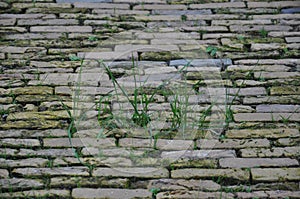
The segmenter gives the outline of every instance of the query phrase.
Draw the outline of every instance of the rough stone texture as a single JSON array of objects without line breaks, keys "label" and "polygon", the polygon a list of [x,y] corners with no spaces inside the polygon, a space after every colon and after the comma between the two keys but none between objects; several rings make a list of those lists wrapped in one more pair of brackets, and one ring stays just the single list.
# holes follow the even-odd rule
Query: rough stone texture
[{"label": "rough stone texture", "polygon": [[299,142],[300,60],[299,1],[267,0],[229,0],[83,0],[10,0],[0,2],[0,194],[0,198],[249,198],[299,198]]},{"label": "rough stone texture", "polygon": [[148,199],[152,198],[152,194],[149,190],[139,189],[133,189],[129,190],[121,189],[95,189],[81,188],[77,188],[72,191],[72,197],[77,199],[81,199],[100,198],[112,198],[116,199],[120,198],[120,196],[125,199],[136,198],[148,198]]}]

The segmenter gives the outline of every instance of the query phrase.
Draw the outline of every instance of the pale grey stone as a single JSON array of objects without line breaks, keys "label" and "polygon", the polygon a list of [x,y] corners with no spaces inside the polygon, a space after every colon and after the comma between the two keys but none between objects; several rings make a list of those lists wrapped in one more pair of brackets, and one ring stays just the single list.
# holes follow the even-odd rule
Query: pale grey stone
[{"label": "pale grey stone", "polygon": [[225,159],[220,159],[219,162],[221,168],[242,168],[267,167],[283,167],[298,166],[299,164],[297,160],[296,159],[284,158],[223,158]]}]

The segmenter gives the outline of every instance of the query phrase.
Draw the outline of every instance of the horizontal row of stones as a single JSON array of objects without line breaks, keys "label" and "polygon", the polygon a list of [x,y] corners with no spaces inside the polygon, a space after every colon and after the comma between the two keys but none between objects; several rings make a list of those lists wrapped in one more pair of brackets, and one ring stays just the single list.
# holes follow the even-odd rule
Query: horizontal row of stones
[{"label": "horizontal row of stones", "polygon": [[[118,198],[121,194],[123,199],[138,198],[152,198],[152,194],[149,190],[143,189],[123,190],[125,189],[103,189],[81,188],[76,188],[71,192],[68,190],[60,190],[56,189],[44,190],[28,191],[12,193],[5,193],[1,195],[5,198],[15,198],[21,197],[25,195],[29,197],[51,197],[68,198],[72,196],[72,198],[81,199],[104,198]],[[185,198],[197,198],[199,197],[207,199],[212,198],[216,198],[220,196],[228,198],[253,198],[257,197],[270,198],[297,198],[300,192],[282,191],[259,191],[251,193],[241,192],[232,193],[218,192],[212,192],[212,193],[200,191],[195,191],[178,190],[174,191],[170,191],[158,193],[156,197],[157,199],[178,198],[184,197]]]},{"label": "horizontal row of stones", "polygon": [[[166,4],[166,1],[161,1],[149,2],[152,3],[161,3],[159,4],[151,4],[143,3],[138,1],[134,2],[130,1],[126,1],[120,0],[122,1],[117,1],[113,3],[107,3],[103,2],[99,3],[91,3],[77,2],[73,3],[75,8],[102,8],[107,9],[111,8],[122,9],[145,10],[151,10],[155,9],[170,10],[176,10],[197,9],[205,9],[209,8],[213,9],[224,8],[275,8],[281,7],[279,8],[294,7],[299,7],[298,1],[289,1],[267,2],[241,2],[219,3],[208,3],[200,4],[178,5],[174,5]],[[72,8],[72,3],[36,3],[13,3],[11,7],[18,8],[45,8],[49,7],[62,8]],[[132,8],[128,3],[141,4],[139,5],[134,5]]]}]

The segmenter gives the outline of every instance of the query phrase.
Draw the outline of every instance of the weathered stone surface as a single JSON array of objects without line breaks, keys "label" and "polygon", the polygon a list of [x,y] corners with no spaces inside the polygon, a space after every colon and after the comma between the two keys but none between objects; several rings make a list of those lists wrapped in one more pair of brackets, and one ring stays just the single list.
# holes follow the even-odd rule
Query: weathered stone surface
[{"label": "weathered stone surface", "polygon": [[277,121],[300,121],[300,114],[298,113],[236,113],[238,114],[234,114],[234,120],[238,122],[242,122],[249,121],[249,122],[260,121],[264,122],[268,121],[272,122]]},{"label": "weathered stone surface", "polygon": [[149,182],[148,189],[154,189],[156,188],[162,190],[160,191],[177,190],[189,190],[210,191],[215,191],[220,190],[221,186],[218,184],[210,180],[197,180],[171,179],[161,179],[157,180],[152,180]]},{"label": "weathered stone surface", "polygon": [[100,198],[108,198],[117,199],[121,197],[125,199],[136,198],[148,198],[148,199],[152,198],[152,194],[150,191],[143,189],[99,189],[81,188],[77,188],[72,190],[72,197],[77,199],[81,199]]},{"label": "weathered stone surface", "polygon": [[0,193],[0,197],[5,198],[20,198],[24,197],[24,194],[27,197],[32,197],[41,198],[45,197],[60,198],[69,198],[70,196],[70,191],[68,190],[62,190],[56,189],[58,190],[52,189],[48,189],[50,190],[39,190],[23,191],[11,193]]},{"label": "weathered stone surface", "polygon": [[44,185],[41,180],[24,179],[18,178],[13,178],[9,179],[0,179],[0,188],[3,190],[24,190],[36,188],[43,188],[44,186]]},{"label": "weathered stone surface", "polygon": [[188,8],[184,5],[154,5],[145,4],[141,5],[138,5],[133,7],[134,10],[185,10]]},{"label": "weathered stone surface", "polygon": [[98,8],[105,9],[129,9],[129,4],[120,4],[112,3],[114,4],[108,3],[92,3],[80,2],[76,2],[75,4],[74,2],[74,7],[77,8],[93,8],[93,9],[97,8],[100,9]]},{"label": "weathered stone surface", "polygon": [[266,169],[258,168],[255,168],[251,169],[252,178],[254,182],[261,182],[280,181],[299,181],[300,177],[299,172],[300,174],[300,168],[264,168]]},{"label": "weathered stone surface", "polygon": [[20,149],[20,151],[18,152],[9,153],[8,155],[12,156],[23,157],[42,157],[49,158],[66,157],[74,157],[75,153],[72,148],[67,148],[69,149],[52,149],[38,150],[24,149]]},{"label": "weathered stone surface", "polygon": [[30,31],[33,32],[74,32],[91,33],[92,31],[92,27],[90,26],[32,26],[31,28],[30,26]]},{"label": "weathered stone surface", "polygon": [[246,140],[232,139],[225,139],[221,141],[218,140],[208,139],[197,140],[197,146],[201,149],[230,149],[235,148],[235,149],[239,148],[240,149],[244,148],[265,147],[269,147],[270,145],[269,141],[266,139],[250,139]]},{"label": "weathered stone surface", "polygon": [[[72,187],[76,187],[80,184],[81,187],[96,187],[103,186],[101,187],[120,188],[126,188],[128,187],[130,182],[129,179],[125,178],[118,178],[110,179],[90,177],[53,177],[55,178],[51,178],[51,187],[56,188],[66,187],[64,188]],[[64,182],[62,185],[62,181]]]},{"label": "weathered stone surface", "polygon": [[115,146],[115,140],[110,138],[95,139],[93,138],[75,138],[71,139],[72,145],[71,144],[68,138],[47,138],[43,140],[44,143],[44,147],[60,148],[63,147],[65,148],[73,146],[74,147],[80,147],[84,146],[91,147],[98,147],[102,148],[113,147]]},{"label": "weathered stone surface", "polygon": [[271,149],[259,149],[255,148],[251,149],[242,149],[240,150],[242,158],[243,157],[297,157],[300,152],[300,147],[294,146],[296,147],[285,147],[283,148],[275,147]]},{"label": "weathered stone surface", "polygon": [[169,174],[168,170],[163,168],[147,167],[135,167],[129,168],[119,167],[116,167],[112,168],[98,168],[93,171],[93,176],[104,177],[128,177],[147,178],[165,178],[169,176]]},{"label": "weathered stone surface", "polygon": [[9,146],[16,147],[36,147],[40,146],[40,143],[38,139],[20,139],[4,138],[6,139],[1,139],[0,142],[2,146],[4,146],[11,147]]},{"label": "weathered stone surface", "polygon": [[300,191],[293,191],[295,192],[289,191],[266,191],[266,195],[267,193],[269,197],[272,198],[295,198],[299,197]]},{"label": "weathered stone surface", "polygon": [[13,170],[12,173],[15,175],[19,175],[27,177],[32,177],[51,176],[89,176],[88,169],[87,167],[62,167],[58,168],[18,168]]},{"label": "weathered stone surface", "polygon": [[300,106],[298,105],[278,105],[280,104],[272,105],[268,105],[260,104],[262,105],[257,105],[256,108],[256,112],[291,112],[289,113],[299,112],[300,110]]},{"label": "weathered stone surface", "polygon": [[267,198],[268,196],[269,195],[262,191],[258,191],[256,192],[247,193],[243,192],[239,192],[237,193],[237,197],[242,199],[255,198]]},{"label": "weathered stone surface", "polygon": [[175,190],[177,191],[162,192],[157,194],[157,199],[161,199],[180,198],[184,198],[188,199],[199,198],[207,199],[212,198],[216,198],[220,197],[220,195],[225,198],[234,198],[234,195],[231,193],[214,192],[214,193],[198,191],[185,191]]},{"label": "weathered stone surface", "polygon": [[298,161],[296,159],[284,158],[271,158],[273,159],[267,158],[248,158],[250,159],[244,158],[223,158],[225,159],[220,159],[219,162],[221,168],[244,168],[263,167],[280,167],[297,166],[299,165]]},{"label": "weathered stone surface", "polygon": [[214,9],[221,8],[228,8],[226,7],[235,8],[242,8],[246,6],[243,2],[236,2],[232,3],[216,3],[200,4],[191,4],[190,7],[192,9],[203,9],[210,8]]},{"label": "weathered stone surface", "polygon": [[4,159],[0,158],[0,166],[3,168],[21,167],[43,167],[47,165],[48,161],[48,159],[36,158],[32,158],[17,160]]},{"label": "weathered stone surface", "polygon": [[255,8],[259,7],[270,8],[276,8],[281,7],[279,8],[292,7],[297,7],[300,5],[297,2],[293,1],[277,1],[279,2],[275,1],[277,2],[249,2],[248,5],[249,8]]},{"label": "weathered stone surface", "polygon": [[187,150],[185,151],[178,151],[162,152],[161,156],[162,158],[179,159],[177,158],[184,159],[190,159],[194,160],[194,159],[213,158],[230,158],[236,157],[235,151],[233,150],[197,150],[189,151],[191,150]]},{"label": "weathered stone surface", "polygon": [[243,99],[243,103],[246,104],[264,104],[262,103],[269,104],[296,104],[299,102],[300,98],[300,96],[298,95],[289,95],[287,96],[276,96],[258,97],[246,97]]},{"label": "weathered stone surface", "polygon": [[22,20],[18,20],[18,25],[22,26],[31,25],[29,26],[44,25],[77,25],[79,24],[78,20],[72,19],[55,19],[41,20],[21,19]]},{"label": "weathered stone surface", "polygon": [[67,112],[68,111],[46,111],[42,112],[27,112],[13,113],[8,115],[7,120],[8,121],[27,120],[32,120],[36,119],[41,120],[54,120],[65,119],[69,119],[70,117]]},{"label": "weathered stone surface", "polygon": [[0,169],[0,181],[1,183],[1,179],[6,178],[10,177],[9,176],[9,174],[8,170],[4,169]]},{"label": "weathered stone surface", "polygon": [[289,86],[291,87],[271,87],[270,91],[270,95],[300,95],[300,87],[298,86],[299,87],[295,87]]},{"label": "weathered stone surface", "polygon": [[211,178],[222,177],[233,180],[242,181],[248,181],[250,177],[250,173],[247,171],[239,169],[178,169],[180,170],[175,170],[171,171],[171,177],[174,178],[182,178],[186,179],[193,178]]},{"label": "weathered stone surface", "polygon": [[192,149],[193,147],[193,141],[191,140],[172,140],[158,139],[156,144],[156,148],[160,150],[181,150]]},{"label": "weathered stone surface", "polygon": [[292,137],[299,137],[300,135],[298,129],[278,128],[274,129],[252,129],[228,130],[226,133],[226,137],[231,138],[273,138]]},{"label": "weathered stone surface", "polygon": [[300,73],[298,72],[256,72],[255,71],[254,76],[257,79],[261,79],[261,78],[265,79],[269,79],[284,78],[290,78],[299,77],[300,75]]}]

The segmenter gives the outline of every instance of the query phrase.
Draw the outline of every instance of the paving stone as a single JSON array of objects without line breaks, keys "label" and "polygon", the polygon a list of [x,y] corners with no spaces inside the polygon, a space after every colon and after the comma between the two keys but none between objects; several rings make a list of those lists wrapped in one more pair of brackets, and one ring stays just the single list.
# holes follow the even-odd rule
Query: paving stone
[{"label": "paving stone", "polygon": [[12,173],[15,175],[19,175],[27,177],[36,177],[38,178],[42,176],[52,176],[50,177],[57,176],[89,176],[88,169],[87,167],[61,167],[57,168],[18,168],[13,170]]},{"label": "paving stone", "polygon": [[10,179],[0,179],[0,188],[3,190],[9,190],[13,191],[18,190],[26,190],[35,188],[36,189],[40,189],[44,187],[44,185],[42,181],[40,180],[27,179],[17,178],[12,178]]},{"label": "paving stone", "polygon": [[157,199],[161,199],[178,198],[184,198],[188,199],[199,198],[203,199],[216,198],[221,196],[227,198],[234,198],[234,195],[231,193],[225,193],[217,192],[209,193],[211,192],[193,191],[185,191],[175,190],[177,191],[162,192],[157,194]]},{"label": "paving stone", "polygon": [[193,178],[211,178],[222,177],[233,180],[242,181],[248,181],[250,177],[250,173],[244,170],[238,169],[180,169],[178,170],[172,170],[171,173],[171,177],[174,178],[181,178],[186,179]]},{"label": "paving stone", "polygon": [[230,3],[216,3],[200,4],[191,4],[189,7],[192,9],[205,9],[210,8],[214,9],[223,8],[242,8],[247,6],[242,2],[232,2]]},{"label": "paving stone", "polygon": [[72,197],[78,199],[101,198],[116,198],[114,199],[120,198],[121,195],[123,199],[135,198],[152,198],[152,194],[150,191],[143,189],[101,189],[81,188],[77,188],[72,190]]},{"label": "paving stone", "polygon": [[120,167],[115,167],[111,168],[98,168],[93,171],[93,176],[102,177],[128,177],[147,178],[165,178],[169,176],[169,174],[168,170],[164,168],[146,167],[134,167],[130,168]]},{"label": "paving stone", "polygon": [[48,161],[48,159],[36,158],[22,159],[18,160],[4,159],[0,158],[0,166],[3,168],[21,167],[43,167],[47,165]]},{"label": "paving stone", "polygon": [[68,190],[60,190],[50,189],[48,190],[39,190],[23,191],[11,193],[0,193],[0,197],[5,198],[20,198],[24,197],[24,194],[26,197],[41,198],[45,197],[60,198],[66,198],[70,197],[70,191]]},{"label": "paving stone", "polygon": [[30,31],[33,32],[63,32],[61,33],[70,32],[74,32],[91,33],[92,31],[92,27],[88,26],[32,26],[31,28],[30,26]]},{"label": "paving stone", "polygon": [[262,182],[281,181],[295,181],[299,180],[300,176],[299,177],[300,168],[263,168],[265,169],[259,168],[255,168],[251,169],[252,178],[254,182]]},{"label": "paving stone", "polygon": [[3,184],[1,182],[3,178],[9,178],[9,174],[8,170],[4,169],[0,169],[0,184]]},{"label": "paving stone", "polygon": [[221,186],[218,184],[210,180],[194,180],[174,179],[159,179],[157,180],[152,180],[149,182],[148,189],[154,189],[156,188],[161,190],[159,191],[178,190],[187,190],[216,191],[220,190]]},{"label": "paving stone", "polygon": [[269,141],[266,139],[250,139],[246,140],[232,139],[225,139],[221,141],[218,140],[208,139],[197,140],[197,146],[201,149],[233,149],[231,148],[237,149],[248,148],[263,147],[261,148],[269,147],[270,145]]},{"label": "paving stone", "polygon": [[228,130],[226,133],[226,137],[231,138],[273,138],[292,137],[299,137],[300,135],[299,131],[296,129],[281,128],[277,128],[275,129],[240,129]]},{"label": "paving stone", "polygon": [[275,147],[271,149],[255,149],[257,148],[249,149],[241,149],[240,152],[242,157],[296,157],[298,153],[299,155],[300,149],[300,147],[285,147],[283,148]]},{"label": "paving stone", "polygon": [[298,166],[299,164],[297,160],[296,159],[284,158],[223,158],[225,159],[220,159],[219,162],[221,168],[246,168],[265,167],[281,167]]},{"label": "paving stone", "polygon": [[243,122],[247,121],[249,122],[260,121],[264,121],[264,122],[268,121],[272,122],[279,121],[286,121],[284,120],[293,121],[300,121],[300,114],[296,113],[236,113],[238,114],[234,114],[234,120],[238,122]]}]

